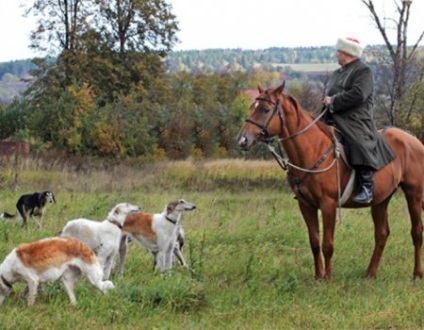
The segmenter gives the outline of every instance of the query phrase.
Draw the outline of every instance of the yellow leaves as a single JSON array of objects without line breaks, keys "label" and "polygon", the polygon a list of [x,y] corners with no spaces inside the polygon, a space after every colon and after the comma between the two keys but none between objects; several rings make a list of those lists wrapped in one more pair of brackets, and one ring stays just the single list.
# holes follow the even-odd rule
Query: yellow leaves
[{"label": "yellow leaves", "polygon": [[121,144],[124,134],[118,131],[117,127],[115,127],[110,124],[105,123],[95,124],[95,129],[93,133],[93,143],[99,150],[103,155],[121,156],[125,154],[126,150]]},{"label": "yellow leaves", "polygon": [[201,129],[198,135],[199,140],[205,142],[209,141],[210,139],[211,141],[211,132],[207,130],[203,129]]},{"label": "yellow leaves", "polygon": [[82,86],[78,86],[72,85],[68,87],[68,92],[74,96],[76,105],[73,112],[76,117],[83,115],[95,107],[95,98],[96,96],[93,90],[93,88],[86,83],[83,83]]},{"label": "yellow leaves", "polygon": [[416,130],[420,130],[422,127],[422,116],[419,114],[412,116],[409,121],[409,125],[411,129],[415,131]]}]

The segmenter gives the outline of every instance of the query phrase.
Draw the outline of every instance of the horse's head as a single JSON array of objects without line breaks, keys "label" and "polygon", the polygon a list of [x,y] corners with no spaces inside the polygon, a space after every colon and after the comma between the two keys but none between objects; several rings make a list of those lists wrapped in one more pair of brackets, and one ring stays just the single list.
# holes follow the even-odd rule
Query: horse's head
[{"label": "horse's head", "polygon": [[285,85],[285,81],[281,85],[275,88],[264,90],[259,86],[258,89],[260,94],[252,104],[250,107],[250,113],[249,117],[239,133],[238,142],[239,147],[244,150],[249,150],[253,144],[259,141],[265,141],[268,139],[280,134],[284,126],[284,121],[281,104],[281,98]]}]

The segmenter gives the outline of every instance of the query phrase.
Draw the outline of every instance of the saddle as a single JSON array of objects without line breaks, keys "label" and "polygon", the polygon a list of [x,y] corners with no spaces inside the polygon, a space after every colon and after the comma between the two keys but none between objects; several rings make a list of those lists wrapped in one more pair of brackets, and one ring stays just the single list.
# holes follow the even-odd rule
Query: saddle
[{"label": "saddle", "polygon": [[342,207],[346,202],[352,194],[355,187],[356,170],[350,165],[346,156],[345,150],[344,148],[343,139],[337,129],[335,129],[335,139],[336,149],[338,149],[341,157],[345,163],[352,171],[347,184],[344,190],[340,196],[339,198],[338,205],[340,207]]}]

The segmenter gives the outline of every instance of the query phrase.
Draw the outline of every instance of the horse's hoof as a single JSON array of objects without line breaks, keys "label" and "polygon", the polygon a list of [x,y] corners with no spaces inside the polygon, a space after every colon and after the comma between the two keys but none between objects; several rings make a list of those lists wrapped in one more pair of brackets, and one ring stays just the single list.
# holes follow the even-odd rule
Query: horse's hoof
[{"label": "horse's hoof", "polygon": [[413,279],[416,280],[420,280],[424,277],[423,276],[422,272],[416,272],[415,274],[414,272]]}]

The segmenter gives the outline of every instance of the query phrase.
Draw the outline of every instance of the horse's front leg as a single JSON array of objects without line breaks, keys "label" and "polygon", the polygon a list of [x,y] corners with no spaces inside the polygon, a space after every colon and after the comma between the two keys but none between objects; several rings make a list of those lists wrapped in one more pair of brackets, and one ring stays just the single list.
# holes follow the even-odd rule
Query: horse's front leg
[{"label": "horse's front leg", "polygon": [[336,210],[337,212],[336,203],[334,200],[328,200],[321,203],[321,207],[323,226],[323,234],[322,251],[324,256],[325,266],[325,279],[330,280],[332,279],[332,259],[334,248],[334,237],[336,218]]},{"label": "horse's front leg", "polygon": [[312,206],[303,203],[299,200],[299,207],[305,222],[307,226],[309,236],[309,240],[314,260],[315,272],[315,279],[323,279],[325,274],[324,270],[321,255],[320,243],[319,230],[318,209]]},{"label": "horse's front leg", "polygon": [[388,218],[387,209],[390,198],[387,199],[387,200],[377,205],[371,207],[372,218],[374,223],[374,238],[375,242],[374,249],[368,268],[366,274],[367,278],[375,278],[377,273],[378,268],[386,243],[388,238],[390,234],[390,228],[388,222]]}]

